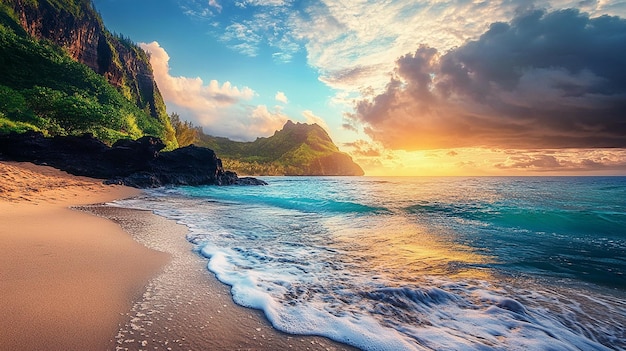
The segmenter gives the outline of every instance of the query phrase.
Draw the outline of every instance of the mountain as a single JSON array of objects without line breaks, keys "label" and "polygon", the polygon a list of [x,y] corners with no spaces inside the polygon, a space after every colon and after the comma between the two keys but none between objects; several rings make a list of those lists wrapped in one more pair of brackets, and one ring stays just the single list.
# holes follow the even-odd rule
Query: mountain
[{"label": "mountain", "polygon": [[199,133],[197,144],[214,150],[221,158],[225,168],[247,175],[312,175],[319,176],[324,175],[359,176],[365,174],[360,166],[354,162],[348,154],[340,152],[338,148],[323,128],[316,124],[294,123],[288,120],[282,130],[275,132],[273,136],[265,138],[258,138],[252,142],[238,142],[225,138],[209,136]]},{"label": "mountain", "polygon": [[156,84],[147,54],[128,39],[111,33],[104,27],[102,20],[89,0],[0,0],[0,104],[0,132],[32,130],[40,130],[49,135],[77,134],[88,131],[105,141],[112,142],[120,138],[136,138],[146,135],[159,136],[171,150],[177,146],[174,132],[167,115],[164,102]]}]

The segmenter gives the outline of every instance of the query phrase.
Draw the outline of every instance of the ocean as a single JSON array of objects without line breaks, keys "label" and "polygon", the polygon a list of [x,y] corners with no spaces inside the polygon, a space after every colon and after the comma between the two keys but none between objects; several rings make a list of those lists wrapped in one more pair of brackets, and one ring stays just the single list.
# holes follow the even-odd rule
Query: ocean
[{"label": "ocean", "polygon": [[192,249],[207,260],[207,274],[213,274],[222,282],[231,286],[232,299],[240,305],[262,310],[274,328],[291,334],[319,335],[366,350],[626,350],[626,177],[261,177],[270,185],[259,187],[176,187],[148,190],[140,197],[115,202],[117,206],[147,209],[187,226]]}]

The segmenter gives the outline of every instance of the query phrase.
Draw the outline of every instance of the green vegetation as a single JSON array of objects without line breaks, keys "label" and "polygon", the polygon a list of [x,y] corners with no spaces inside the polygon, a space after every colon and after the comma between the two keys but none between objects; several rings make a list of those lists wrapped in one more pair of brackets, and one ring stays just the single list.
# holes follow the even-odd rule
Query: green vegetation
[{"label": "green vegetation", "polygon": [[170,120],[171,124],[174,129],[176,138],[180,147],[187,146],[193,144],[197,144],[199,141],[199,137],[202,133],[202,129],[199,127],[195,127],[191,122],[187,121],[181,121],[180,116],[176,113],[172,113],[170,116]]},{"label": "green vegetation", "polygon": [[[324,130],[317,125],[287,123],[284,128],[268,138],[259,138],[253,142],[239,142],[203,134],[201,128],[181,119],[177,114],[167,115],[164,102],[153,79],[148,55],[128,38],[106,31],[99,16],[94,10],[90,0],[0,0],[0,133],[38,131],[50,136],[90,133],[110,144],[121,138],[138,138],[144,135],[158,136],[166,143],[167,149],[194,144],[213,149],[222,158],[225,168],[249,175],[313,175],[334,174],[351,175],[362,174],[362,170],[346,154],[341,153]],[[14,10],[27,13],[28,21],[23,28]],[[89,42],[81,41],[84,37],[75,33],[93,33],[96,38]],[[75,61],[76,57],[81,58],[87,65]],[[29,33],[45,38],[33,38]],[[75,57],[70,56],[70,46]]]},{"label": "green vegetation", "polygon": [[[128,85],[137,84],[136,80],[124,76],[125,81],[119,91],[104,78],[88,67],[73,60],[62,48],[48,40],[32,38],[22,28],[13,9],[3,2],[0,5],[0,133],[19,132],[30,130],[42,131],[46,135],[61,135],[91,133],[103,141],[111,143],[121,138],[136,138],[146,135],[158,136],[165,141],[170,149],[177,146],[173,130],[165,112],[165,105],[155,86],[157,98],[139,95],[138,89],[129,89]],[[56,9],[62,9],[76,16],[90,12],[90,17],[99,18],[87,0],[59,1],[45,0]],[[134,53],[136,57],[148,62],[146,53],[128,40],[118,40],[119,46]],[[117,54],[116,41],[106,40],[113,53]],[[37,5],[39,1],[31,0],[26,4]],[[115,36],[105,31],[105,35],[111,39]],[[118,55],[111,55],[111,59],[119,61]],[[151,107],[149,100],[157,101]],[[114,63],[121,66],[121,62]]]},{"label": "green vegetation", "polygon": [[268,138],[258,138],[252,142],[237,142],[227,138],[205,135],[200,128],[187,121],[181,122],[178,115],[174,114],[170,117],[176,130],[177,137],[181,145],[195,144],[213,149],[222,160],[225,169],[232,170],[242,175],[361,175],[362,171],[358,165],[354,164],[348,155],[341,153],[323,128],[317,125],[297,124],[288,121],[284,128]]}]

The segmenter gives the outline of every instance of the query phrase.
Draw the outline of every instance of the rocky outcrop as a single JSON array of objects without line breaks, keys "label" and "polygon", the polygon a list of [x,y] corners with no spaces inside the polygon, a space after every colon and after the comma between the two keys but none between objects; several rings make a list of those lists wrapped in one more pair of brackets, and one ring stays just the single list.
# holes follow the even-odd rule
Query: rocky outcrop
[{"label": "rocky outcrop", "polygon": [[107,79],[109,83],[116,87],[130,100],[143,109],[147,110],[153,117],[162,119],[166,114],[164,102],[157,87],[149,60],[145,52],[129,40],[111,34],[104,26],[101,18],[93,8],[90,0],[73,0],[65,2],[60,2],[45,0],[34,1],[22,0],[5,0],[7,4],[13,8],[22,26],[30,35],[39,39],[47,39],[66,49],[71,57],[87,66]]},{"label": "rocky outcrop", "polygon": [[141,188],[158,187],[168,185],[266,185],[263,181],[249,177],[240,178],[233,172],[225,171],[220,160],[213,150],[192,145],[169,152],[160,152],[165,146],[159,138],[145,137],[135,140],[120,140],[110,147],[88,134],[80,136],[70,136],[47,138],[38,132],[28,132],[21,134],[14,133],[0,136],[0,158],[8,160],[33,162],[42,165],[48,165],[76,175],[105,179],[106,184],[121,184]]},{"label": "rocky outcrop", "polygon": [[364,175],[364,171],[359,165],[355,163],[349,155],[340,152],[336,152],[329,155],[317,158],[311,161],[307,174],[310,175],[318,175],[355,176],[360,176]]}]

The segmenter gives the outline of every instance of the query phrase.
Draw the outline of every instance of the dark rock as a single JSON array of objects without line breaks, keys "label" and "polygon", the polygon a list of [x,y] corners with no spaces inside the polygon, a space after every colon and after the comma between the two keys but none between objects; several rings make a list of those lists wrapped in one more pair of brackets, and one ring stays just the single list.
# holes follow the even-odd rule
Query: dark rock
[{"label": "dark rock", "polygon": [[110,147],[89,135],[47,138],[40,132],[27,132],[22,134],[13,133],[0,136],[0,159],[31,162],[53,166],[72,174],[104,179],[106,184],[121,184],[141,188],[148,188],[169,185],[266,185],[263,181],[252,178],[238,178],[236,173],[223,170],[221,161],[213,150],[192,145],[169,152],[160,152],[165,146],[159,138],[145,137],[135,140],[120,140]]}]

